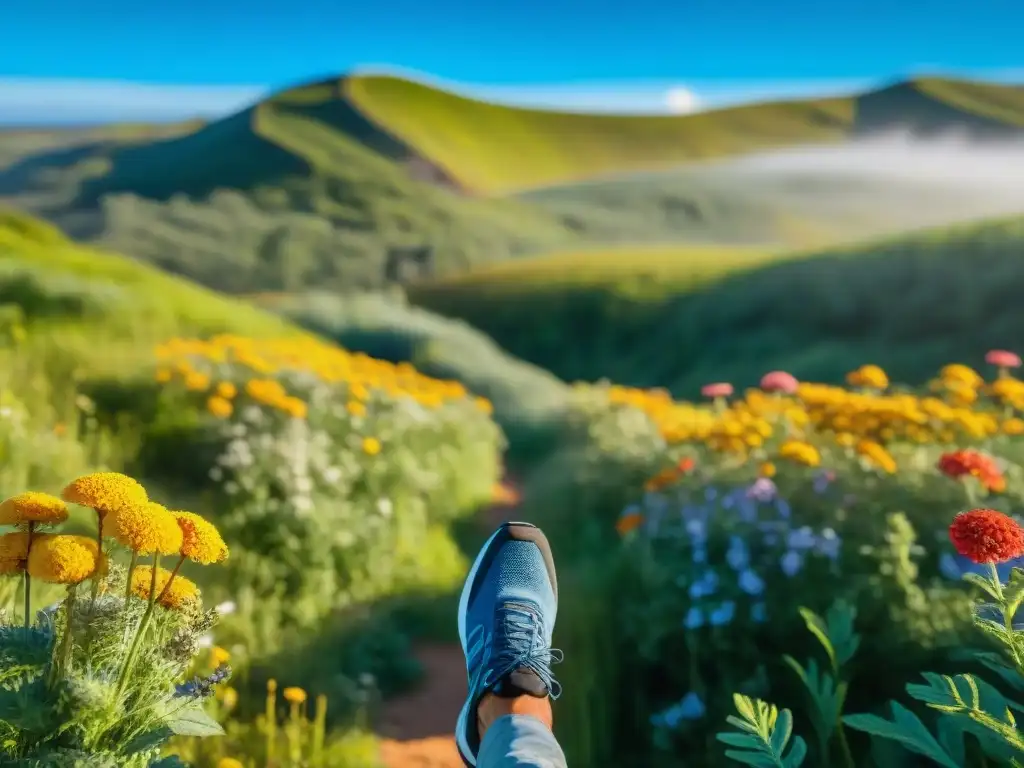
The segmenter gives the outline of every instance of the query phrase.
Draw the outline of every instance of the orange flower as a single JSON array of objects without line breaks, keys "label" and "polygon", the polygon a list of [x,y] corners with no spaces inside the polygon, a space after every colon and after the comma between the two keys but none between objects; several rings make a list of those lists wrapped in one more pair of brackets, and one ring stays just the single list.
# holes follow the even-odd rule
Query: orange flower
[{"label": "orange flower", "polygon": [[616,524],[616,529],[620,536],[624,536],[639,527],[644,521],[643,515],[638,512],[631,512],[623,515],[619,518]]}]

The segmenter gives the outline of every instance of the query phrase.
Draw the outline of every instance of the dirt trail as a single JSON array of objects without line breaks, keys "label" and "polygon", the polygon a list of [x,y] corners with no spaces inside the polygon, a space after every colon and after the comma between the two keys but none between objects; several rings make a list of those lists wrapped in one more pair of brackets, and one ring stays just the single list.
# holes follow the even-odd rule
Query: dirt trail
[{"label": "dirt trail", "polygon": [[[432,644],[416,647],[414,652],[424,671],[423,681],[415,690],[385,703],[376,729],[381,739],[381,759],[385,768],[463,768],[463,763],[456,750],[452,730],[466,695],[466,668],[461,648],[457,645]],[[512,482],[507,480],[502,492],[496,494],[496,504],[482,512],[479,519],[481,527],[489,531],[515,516],[519,495]]]}]

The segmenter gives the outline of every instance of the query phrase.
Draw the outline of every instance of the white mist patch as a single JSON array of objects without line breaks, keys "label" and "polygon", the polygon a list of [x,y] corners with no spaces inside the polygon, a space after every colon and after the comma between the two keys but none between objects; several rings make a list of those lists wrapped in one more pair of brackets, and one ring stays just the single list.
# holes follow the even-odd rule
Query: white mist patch
[{"label": "white mist patch", "polygon": [[805,176],[843,178],[943,187],[949,189],[981,191],[991,194],[1003,193],[1024,196],[1024,141],[978,143],[954,135],[928,140],[891,134],[838,147],[818,146],[795,148],[745,157],[722,165],[721,170],[745,173],[761,173],[777,176]]}]

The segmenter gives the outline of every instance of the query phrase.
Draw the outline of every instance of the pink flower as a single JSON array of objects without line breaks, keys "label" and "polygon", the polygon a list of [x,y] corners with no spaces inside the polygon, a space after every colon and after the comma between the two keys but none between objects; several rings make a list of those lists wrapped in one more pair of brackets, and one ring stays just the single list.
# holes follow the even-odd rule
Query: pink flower
[{"label": "pink flower", "polygon": [[723,382],[705,384],[701,390],[701,396],[708,398],[723,398],[731,396],[735,390],[730,383]]},{"label": "pink flower", "polygon": [[773,371],[764,375],[760,382],[761,389],[767,392],[777,392],[787,394],[791,394],[795,393],[799,385],[798,380],[790,373],[783,371]]},{"label": "pink flower", "polygon": [[1002,350],[990,350],[985,357],[985,362],[992,365],[1004,368],[1016,368],[1021,366],[1022,362],[1020,356],[1010,351]]}]

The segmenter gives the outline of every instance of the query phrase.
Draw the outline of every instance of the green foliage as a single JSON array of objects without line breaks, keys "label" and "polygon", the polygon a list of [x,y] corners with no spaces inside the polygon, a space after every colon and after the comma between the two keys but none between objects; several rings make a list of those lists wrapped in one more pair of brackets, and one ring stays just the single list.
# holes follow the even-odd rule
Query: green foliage
[{"label": "green foliage", "polygon": [[[1008,286],[1016,283],[1022,262],[1017,257],[1024,239],[1024,219],[938,229],[888,240],[804,253],[772,264],[770,255],[752,256],[748,262],[680,250],[678,259],[646,257],[643,248],[618,253],[618,267],[563,270],[561,278],[542,290],[530,276],[547,274],[539,262],[530,261],[409,289],[412,303],[473,324],[517,357],[551,371],[564,380],[596,381],[606,377],[622,385],[667,387],[677,394],[693,397],[707,381],[731,381],[738,390],[756,383],[766,370],[785,369],[802,380],[837,382],[853,367],[868,360],[882,366],[896,379],[918,385],[950,359],[978,365],[985,350],[993,346],[1014,347],[1022,323],[1021,306]],[[644,292],[629,287],[645,272],[654,275]],[[795,303],[793,295],[808,297]]]},{"label": "green foliage", "polygon": [[806,744],[800,736],[793,738],[790,746],[793,724],[791,711],[784,709],[779,711],[774,705],[737,694],[734,697],[735,708],[741,717],[729,716],[726,720],[741,733],[718,733],[716,738],[730,747],[725,753],[727,757],[740,763],[758,768],[800,768],[806,756]]}]

